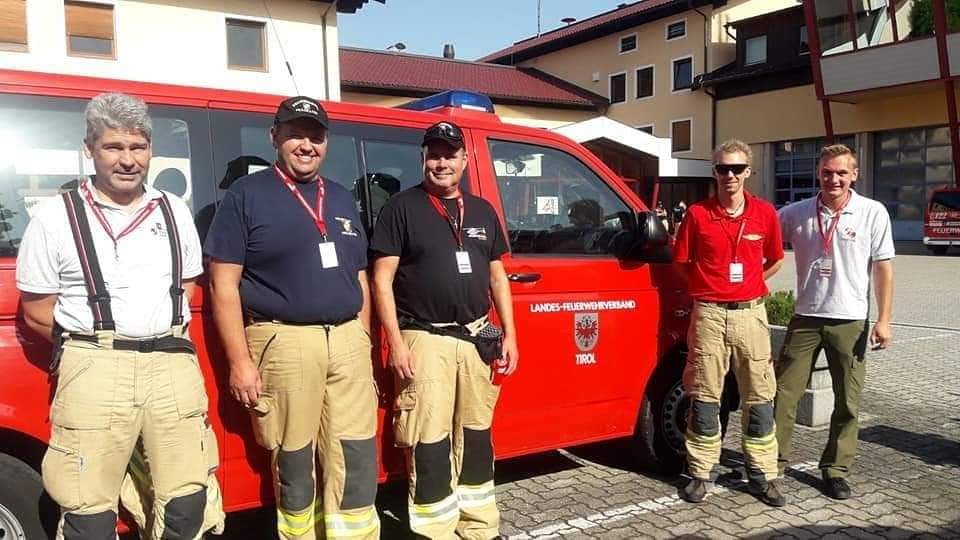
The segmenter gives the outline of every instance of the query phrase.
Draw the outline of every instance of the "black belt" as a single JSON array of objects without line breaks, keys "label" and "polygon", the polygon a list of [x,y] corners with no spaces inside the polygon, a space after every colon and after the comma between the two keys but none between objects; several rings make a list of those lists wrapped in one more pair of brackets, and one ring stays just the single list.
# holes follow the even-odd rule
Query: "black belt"
[{"label": "black belt", "polygon": [[722,307],[729,310],[749,309],[763,304],[765,300],[761,297],[750,301],[728,302],[716,302],[704,300],[696,300],[701,303]]},{"label": "black belt", "polygon": [[356,315],[342,320],[305,322],[297,321],[289,321],[256,317],[250,317],[249,319],[250,323],[272,323],[291,326],[331,326],[336,327],[353,321],[357,319]]},{"label": "black belt", "polygon": [[[195,345],[188,339],[180,337],[170,336],[161,336],[163,337],[150,338],[138,340],[132,339],[123,339],[115,338],[112,343],[112,348],[116,350],[133,351],[142,353],[163,352],[189,352],[196,355]],[[70,333],[69,339],[93,343],[99,343],[97,336],[82,334]]]}]

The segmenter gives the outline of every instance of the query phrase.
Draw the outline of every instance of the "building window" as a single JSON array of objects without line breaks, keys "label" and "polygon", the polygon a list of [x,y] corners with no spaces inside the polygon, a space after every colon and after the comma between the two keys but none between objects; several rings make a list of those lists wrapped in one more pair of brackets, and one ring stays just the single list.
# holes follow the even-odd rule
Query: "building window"
[{"label": "building window", "polygon": [[[775,144],[774,158],[775,162],[774,171],[774,204],[778,207],[814,196],[819,190],[819,183],[816,177],[816,169],[820,151],[824,145],[824,139],[801,139],[803,140],[783,141]],[[854,149],[855,143],[853,136],[838,138],[837,142]]]},{"label": "building window", "polygon": [[799,32],[799,55],[809,54],[809,44],[808,37],[807,28],[805,25],[800,27]]},{"label": "building window", "polygon": [[745,54],[744,65],[751,65],[765,63],[767,58],[767,36],[764,35],[747,38],[744,45]]},{"label": "building window", "polygon": [[228,68],[232,69],[262,71],[267,71],[266,56],[266,31],[264,22],[232,19],[226,19]]},{"label": "building window", "polygon": [[620,38],[619,47],[619,53],[622,54],[630,52],[636,50],[637,46],[637,34],[631,34],[633,35],[624,36]]},{"label": "building window", "polygon": [[952,158],[948,126],[885,131],[875,133],[874,197],[886,205],[894,222],[894,234],[898,239],[919,240],[922,235],[922,223],[925,208],[931,194],[935,189],[950,186],[953,181]]},{"label": "building window", "polygon": [[636,71],[636,98],[639,99],[649,98],[654,96],[654,65],[639,67]]},{"label": "building window", "polygon": [[621,103],[626,101],[626,73],[610,74],[609,85],[609,96],[611,104]]},{"label": "building window", "polygon": [[25,0],[0,0],[0,51],[27,51],[26,4]]},{"label": "building window", "polygon": [[83,56],[109,58],[115,58],[114,35],[114,10],[112,5],[67,0],[64,4],[68,54],[72,56]]},{"label": "building window", "polygon": [[650,125],[645,125],[637,126],[636,129],[640,131],[642,131],[651,135],[654,135],[654,124],[648,124]]},{"label": "building window", "polygon": [[693,58],[690,56],[684,58],[673,60],[673,71],[672,90],[675,92],[689,89],[692,85],[693,75]]},{"label": "building window", "polygon": [[692,119],[684,119],[671,121],[671,138],[672,152],[686,152],[692,150]]},{"label": "building window", "polygon": [[670,23],[666,26],[665,39],[669,41],[685,37],[686,33],[686,20],[681,20]]}]

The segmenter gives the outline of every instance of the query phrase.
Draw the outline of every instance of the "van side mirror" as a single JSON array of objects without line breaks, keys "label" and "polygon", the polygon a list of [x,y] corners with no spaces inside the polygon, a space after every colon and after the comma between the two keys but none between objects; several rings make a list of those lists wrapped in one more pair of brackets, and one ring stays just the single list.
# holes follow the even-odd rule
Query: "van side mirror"
[{"label": "van side mirror", "polygon": [[625,231],[617,241],[614,250],[618,257],[625,260],[648,262],[672,262],[672,251],[669,245],[669,235],[660,217],[653,211],[637,212],[631,217],[633,222],[631,230]]}]

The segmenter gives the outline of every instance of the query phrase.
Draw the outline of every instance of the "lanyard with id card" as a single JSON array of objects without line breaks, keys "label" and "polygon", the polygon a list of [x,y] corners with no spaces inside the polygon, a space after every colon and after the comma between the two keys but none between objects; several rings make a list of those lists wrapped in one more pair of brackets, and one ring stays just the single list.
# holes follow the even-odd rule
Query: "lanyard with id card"
[{"label": "lanyard with id card", "polygon": [[741,218],[737,235],[735,239],[731,238],[724,225],[723,229],[725,233],[731,241],[732,247],[732,261],[729,266],[729,283],[736,284],[743,283],[744,279],[744,272],[743,263],[739,261],[737,252],[744,233],[746,222],[746,218]]},{"label": "lanyard with id card", "polygon": [[323,203],[325,195],[325,187],[323,178],[318,175],[316,180],[317,186],[316,209],[312,208],[304,198],[297,187],[295,182],[286,175],[278,165],[273,166],[277,174],[300,204],[306,211],[314,222],[322,238],[322,242],[318,244],[322,268],[327,269],[339,267],[335,243],[327,240],[327,229],[323,211]]},{"label": "lanyard with id card", "polygon": [[821,212],[822,201],[822,197],[819,193],[816,200],[817,203],[815,209],[817,224],[823,250],[822,255],[819,261],[819,276],[826,279],[831,278],[833,271],[833,242],[842,212],[850,201],[850,194],[848,193],[846,199],[833,215],[832,222],[825,233],[822,221]]},{"label": "lanyard with id card", "polygon": [[448,224],[452,232],[458,248],[455,254],[455,258],[458,271],[461,274],[472,274],[472,268],[469,253],[464,249],[463,236],[465,209],[462,195],[456,198],[458,210],[458,217],[456,218],[450,215],[445,205],[441,202],[439,198],[431,194],[427,194],[431,204],[437,212]]}]

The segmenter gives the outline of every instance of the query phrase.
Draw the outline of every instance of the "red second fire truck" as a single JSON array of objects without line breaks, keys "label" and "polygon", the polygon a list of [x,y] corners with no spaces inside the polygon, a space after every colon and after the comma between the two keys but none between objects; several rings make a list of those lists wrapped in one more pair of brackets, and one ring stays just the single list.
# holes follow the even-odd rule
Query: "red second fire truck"
[{"label": "red second fire truck", "polygon": [[[394,109],[326,102],[332,124],[323,175],[352,189],[368,229],[389,196],[422,181],[420,142],[423,129],[441,119],[452,119],[464,129],[470,161],[465,185],[496,207],[512,248],[504,262],[512,284],[521,359],[519,372],[504,381],[493,431],[498,459],[609,439],[635,437],[633,444],[644,461],[662,468],[675,468],[681,459],[686,401],[680,383],[690,302],[670,267],[666,235],[654,214],[604,163],[580,145],[548,131],[501,123],[486,97],[453,91]],[[88,98],[107,90],[135,94],[148,101],[153,119],[153,155],[148,182],[182,197],[192,209],[202,238],[224,190],[235,179],[270,164],[276,158],[268,134],[280,96],[0,70],[0,373],[0,538],[42,538],[58,511],[43,494],[39,470],[49,433],[48,412],[57,375],[49,373],[50,345],[24,326],[14,276],[18,244],[35,205],[94,168],[80,151],[84,130],[83,109]],[[254,442],[247,413],[226,393],[227,367],[202,286],[193,300],[190,334],[197,346],[210,400],[210,414],[221,452],[218,474],[227,512],[272,504],[268,454]],[[381,390],[381,481],[404,474],[402,459],[390,437],[392,381],[385,367],[387,351],[375,346],[374,359]],[[571,204],[589,198],[603,209],[602,221],[589,228],[575,227],[567,215]]]}]

